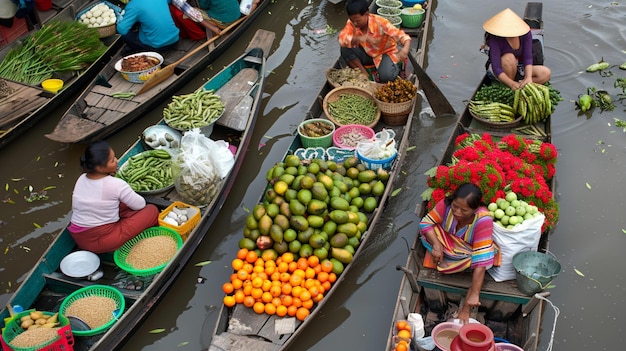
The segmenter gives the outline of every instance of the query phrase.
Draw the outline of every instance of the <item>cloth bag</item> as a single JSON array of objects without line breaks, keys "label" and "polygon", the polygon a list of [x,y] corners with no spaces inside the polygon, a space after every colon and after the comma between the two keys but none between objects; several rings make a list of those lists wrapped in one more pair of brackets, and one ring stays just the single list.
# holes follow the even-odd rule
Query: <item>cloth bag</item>
[{"label": "cloth bag", "polygon": [[524,221],[518,226],[510,230],[494,223],[493,230],[493,240],[499,246],[501,253],[501,266],[489,268],[488,272],[496,282],[515,279],[516,277],[516,271],[512,262],[513,256],[517,253],[523,251],[537,251],[538,246],[541,235],[541,228],[545,220],[545,216],[541,212],[534,217]]}]

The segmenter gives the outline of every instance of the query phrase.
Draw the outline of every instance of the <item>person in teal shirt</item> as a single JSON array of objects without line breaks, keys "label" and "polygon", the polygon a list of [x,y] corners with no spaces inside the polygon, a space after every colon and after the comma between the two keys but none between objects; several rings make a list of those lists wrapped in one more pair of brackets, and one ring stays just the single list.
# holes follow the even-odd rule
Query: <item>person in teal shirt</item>
[{"label": "person in teal shirt", "polygon": [[[172,0],[131,0],[126,6],[122,14],[122,18],[117,24],[117,32],[122,36],[131,52],[150,51],[165,52],[174,48],[179,40],[179,30],[176,26],[171,16],[168,3]],[[132,29],[137,24],[137,31]]]}]

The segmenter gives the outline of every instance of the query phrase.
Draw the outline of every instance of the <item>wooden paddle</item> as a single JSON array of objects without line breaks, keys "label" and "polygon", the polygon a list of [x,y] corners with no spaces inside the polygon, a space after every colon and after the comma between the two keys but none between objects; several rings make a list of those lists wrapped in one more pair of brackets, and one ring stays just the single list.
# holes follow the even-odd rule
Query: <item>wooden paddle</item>
[{"label": "wooden paddle", "polygon": [[448,100],[432,80],[415,59],[414,55],[410,54],[408,56],[414,69],[416,75],[419,81],[419,84],[424,92],[432,109],[436,116],[443,115],[456,115],[456,112]]},{"label": "wooden paddle", "polygon": [[247,16],[243,16],[222,30],[220,34],[214,36],[182,57],[180,59],[173,63],[152,74],[149,79],[145,81],[142,87],[135,95],[139,95],[149,90],[160,83],[164,81],[168,78],[173,75],[175,68],[182,62],[195,54],[204,48],[208,46],[233,28],[240,24]]}]

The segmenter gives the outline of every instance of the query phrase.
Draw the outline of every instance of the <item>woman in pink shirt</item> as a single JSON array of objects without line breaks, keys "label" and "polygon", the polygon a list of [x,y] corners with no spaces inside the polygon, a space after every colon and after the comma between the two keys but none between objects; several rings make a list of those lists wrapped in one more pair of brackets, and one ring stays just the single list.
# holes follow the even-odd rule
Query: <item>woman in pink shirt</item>
[{"label": "woman in pink shirt", "polygon": [[118,161],[112,148],[105,141],[98,141],[88,146],[80,161],[81,168],[84,172],[78,179],[75,185],[72,196],[72,210],[71,221],[68,229],[79,247],[96,253],[110,252],[115,250],[147,228],[158,225],[159,209],[151,204],[147,204],[144,198],[132,190],[126,182],[113,176],[117,172]]}]

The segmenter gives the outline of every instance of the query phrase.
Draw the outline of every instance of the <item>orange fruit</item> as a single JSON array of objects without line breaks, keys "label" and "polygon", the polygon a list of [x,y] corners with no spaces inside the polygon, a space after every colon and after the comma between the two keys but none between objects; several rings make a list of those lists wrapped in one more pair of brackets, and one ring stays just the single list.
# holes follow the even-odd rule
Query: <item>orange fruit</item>
[{"label": "orange fruit", "polygon": [[304,302],[305,301],[311,300],[311,294],[308,290],[304,289],[303,289],[300,294],[299,298]]},{"label": "orange fruit", "polygon": [[270,289],[269,291],[272,296],[277,297],[282,293],[282,289],[281,286],[275,285],[273,285]]},{"label": "orange fruit", "polygon": [[286,295],[290,295],[292,291],[292,287],[290,283],[286,283],[281,286],[281,290],[282,294]]},{"label": "orange fruit", "polygon": [[272,301],[273,297],[269,292],[265,291],[265,293],[264,291],[261,297],[261,300],[265,303],[270,303]]},{"label": "orange fruit", "polygon": [[322,286],[325,290],[326,291],[330,290],[331,286],[331,283],[328,281],[326,281],[322,283]]},{"label": "orange fruit", "polygon": [[333,268],[333,266],[332,262],[328,259],[325,259],[320,263],[322,267],[322,271],[327,273],[331,273]]},{"label": "orange fruit", "polygon": [[224,305],[228,307],[233,307],[236,303],[235,297],[234,296],[226,295],[228,296],[224,296],[223,301]]},{"label": "orange fruit", "polygon": [[234,296],[236,303],[243,303],[244,300],[246,296],[245,295],[242,290],[237,290],[234,295]]},{"label": "orange fruit", "polygon": [[313,286],[308,289],[308,290],[312,297],[314,297],[320,294],[320,288],[319,290],[318,286]]},{"label": "orange fruit", "polygon": [[312,298],[312,301],[316,303],[318,303],[323,299],[324,295],[321,293]]},{"label": "orange fruit", "polygon": [[242,289],[243,285],[243,281],[237,278],[235,274],[235,278],[231,280],[233,287],[235,290],[240,289]]},{"label": "orange fruit", "polygon": [[244,300],[243,301],[244,306],[249,307],[253,307],[254,303],[256,302],[254,298],[251,296],[245,296]]},{"label": "orange fruit", "polygon": [[283,305],[280,305],[276,307],[276,315],[280,317],[283,317],[287,315],[288,309],[287,307]]},{"label": "orange fruit", "polygon": [[309,268],[309,264],[307,258],[303,257],[300,257],[297,261],[297,268],[303,270],[303,271]]},{"label": "orange fruit", "polygon": [[303,321],[310,313],[309,309],[303,308],[305,307],[301,307],[297,309],[296,316],[297,319]]},{"label": "orange fruit", "polygon": [[251,296],[256,299],[261,299],[261,298],[263,294],[263,290],[260,288],[253,288],[251,291]]},{"label": "orange fruit", "polygon": [[290,284],[294,287],[299,286],[302,284],[302,278],[300,275],[294,274],[292,275],[291,275],[289,280]]},{"label": "orange fruit", "polygon": [[288,264],[288,271],[290,272],[294,272],[297,268],[297,263],[293,261]]},{"label": "orange fruit", "polygon": [[305,270],[305,278],[310,279],[315,277],[316,275],[316,273],[314,269],[310,267]]},{"label": "orange fruit", "polygon": [[242,290],[246,296],[250,296],[253,288],[251,284],[248,284],[244,286]]},{"label": "orange fruit", "polygon": [[303,301],[302,303],[302,307],[303,307],[310,310],[313,306],[314,305],[314,301],[310,299],[311,300]]},{"label": "orange fruit", "polygon": [[329,274],[329,280],[328,280],[331,284],[335,282],[337,278],[336,274],[332,272],[330,273]]},{"label": "orange fruit", "polygon": [[287,307],[287,314],[292,317],[296,315],[298,308],[298,307],[297,307],[293,305]]},{"label": "orange fruit", "polygon": [[408,324],[407,321],[401,320],[400,320],[396,322],[396,328],[399,332],[399,330],[404,330]]},{"label": "orange fruit", "polygon": [[253,309],[257,314],[261,314],[265,312],[265,304],[262,302],[255,302],[253,306]]},{"label": "orange fruit", "polygon": [[293,300],[292,305],[298,308],[300,308],[302,305],[302,301],[297,297],[293,297]]},{"label": "orange fruit", "polygon": [[285,295],[281,297],[281,304],[287,307],[291,306],[293,302],[293,297],[290,295]]},{"label": "orange fruit", "polygon": [[281,255],[282,261],[288,264],[291,262],[293,262],[295,257],[294,258],[294,254],[290,252],[286,252]]},{"label": "orange fruit", "polygon": [[256,252],[257,251],[251,250],[249,251],[248,251],[246,255],[246,259],[245,260],[249,263],[255,263],[258,258],[258,256]]},{"label": "orange fruit", "polygon": [[282,302],[280,298],[278,297],[274,297],[271,301],[272,304],[276,306],[278,306],[282,305]]},{"label": "orange fruit", "polygon": [[292,288],[291,295],[294,297],[300,297],[300,295],[304,289],[301,286],[297,285]]},{"label": "orange fruit", "polygon": [[248,249],[244,248],[242,248],[238,250],[237,254],[237,258],[241,260],[245,260],[246,256],[248,252]]},{"label": "orange fruit", "polygon": [[222,289],[226,294],[230,294],[233,293],[234,289],[233,284],[229,282],[223,284]]},{"label": "orange fruit", "polygon": [[326,272],[322,271],[323,272],[319,272],[317,276],[317,280],[323,283],[328,280],[329,276],[330,275]]},{"label": "orange fruit", "polygon": [[255,288],[261,288],[261,287],[263,284],[263,279],[257,276],[258,277],[253,278],[252,281],[252,286]]},{"label": "orange fruit", "polygon": [[264,312],[269,315],[271,315],[275,314],[276,310],[276,306],[274,304],[270,303],[266,303],[264,307]]},{"label": "orange fruit", "polygon": [[289,264],[283,261],[284,262],[280,262],[277,266],[277,270],[281,273],[284,273],[288,271],[289,265]]},{"label": "orange fruit", "polygon": [[243,265],[242,269],[249,273],[252,273],[253,271],[253,265],[247,262],[246,261]]},{"label": "orange fruit", "polygon": [[405,329],[401,330],[399,330],[397,335],[401,338],[411,339],[411,332]]},{"label": "orange fruit", "polygon": [[258,258],[254,261],[254,265],[257,266],[263,266],[263,267],[265,266],[265,262],[262,258],[257,256]]},{"label": "orange fruit", "polygon": [[242,259],[236,258],[231,262],[232,268],[236,271],[242,269],[244,262]]},{"label": "orange fruit", "polygon": [[282,282],[288,282],[290,279],[291,275],[289,273],[285,272],[281,273],[280,274],[280,278],[278,279]]},{"label": "orange fruit", "polygon": [[406,345],[404,343],[400,342],[396,345],[395,350],[398,351],[408,351],[408,349]]},{"label": "orange fruit", "polygon": [[253,268],[253,272],[258,274],[259,273],[263,272],[264,274],[265,272],[265,267],[261,265],[255,265]]},{"label": "orange fruit", "polygon": [[309,267],[314,267],[318,266],[320,262],[319,257],[315,256],[316,255],[312,255],[308,257],[308,263]]},{"label": "orange fruit", "polygon": [[269,291],[272,285],[272,284],[271,280],[267,280],[267,279],[263,281],[262,290],[266,292]]}]

